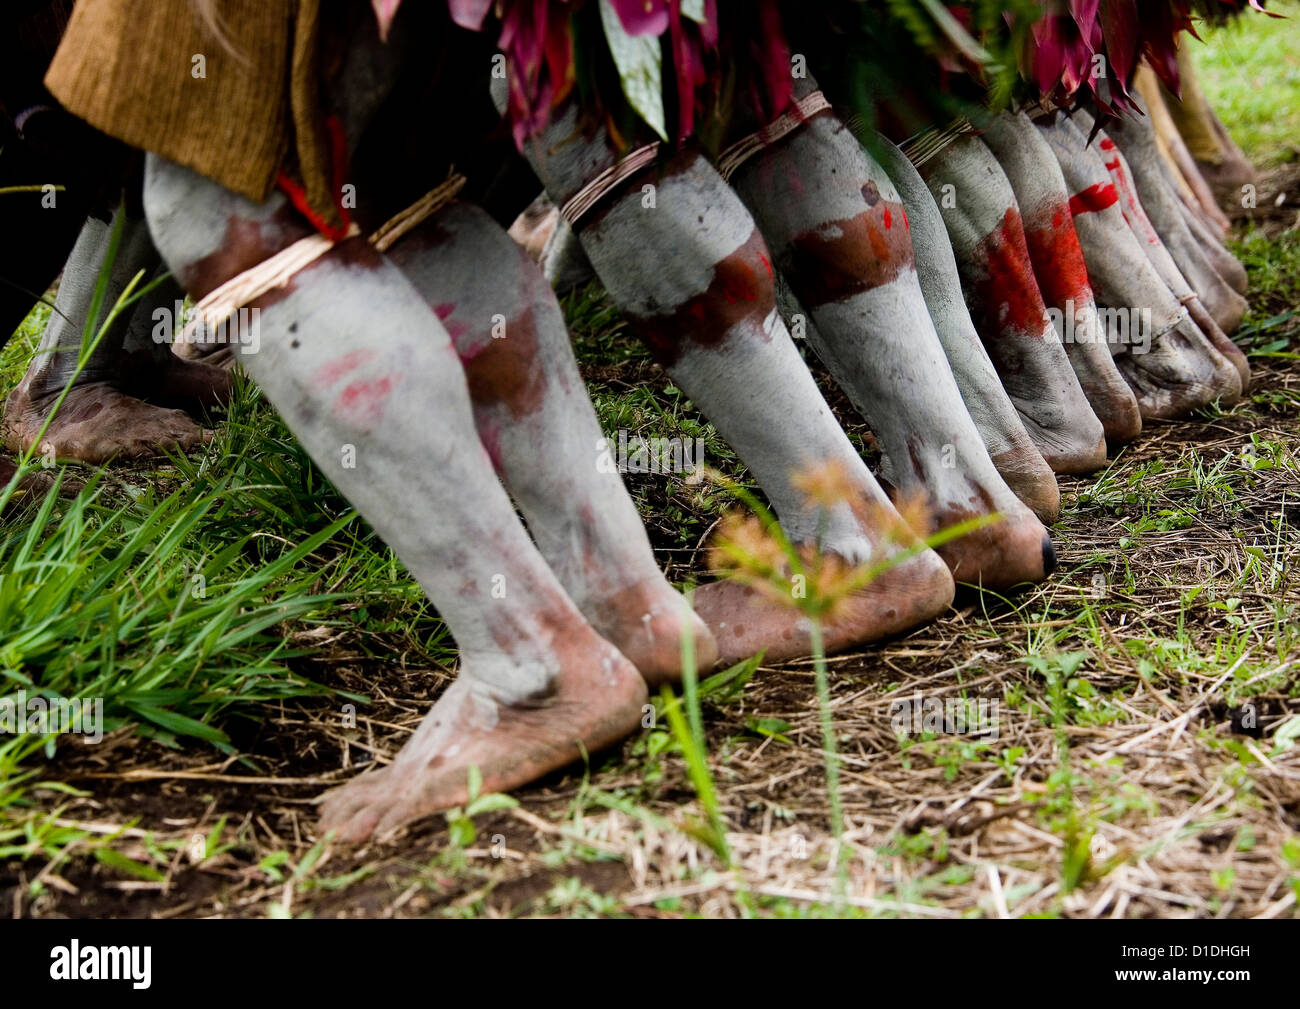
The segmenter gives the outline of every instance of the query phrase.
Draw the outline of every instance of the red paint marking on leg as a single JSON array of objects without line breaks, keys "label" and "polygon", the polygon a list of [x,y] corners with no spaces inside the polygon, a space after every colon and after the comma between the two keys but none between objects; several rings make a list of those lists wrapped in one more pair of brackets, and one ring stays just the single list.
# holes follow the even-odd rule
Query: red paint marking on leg
[{"label": "red paint marking on leg", "polygon": [[753,302],[759,297],[759,282],[752,268],[742,261],[736,261],[735,268],[724,275],[720,293],[728,303],[733,305],[741,302]]},{"label": "red paint marking on leg", "polygon": [[312,374],[312,383],[324,388],[333,385],[350,372],[370,361],[375,357],[375,350],[367,348],[361,348],[349,352],[336,359],[318,367]]},{"label": "red paint marking on leg", "polygon": [[987,273],[975,288],[976,300],[990,336],[1008,329],[1041,338],[1049,326],[1043,299],[1035,278],[1023,226],[1017,208],[1013,206],[1008,208],[1000,225],[980,242],[975,251],[978,261],[985,265]]},{"label": "red paint marking on leg", "polygon": [[386,401],[393,388],[393,381],[389,376],[378,379],[364,379],[351,382],[345,387],[336,400],[336,411],[347,420],[361,427],[369,429],[377,425],[382,416]]},{"label": "red paint marking on leg", "polygon": [[1061,202],[1040,211],[1024,222],[1026,242],[1035,277],[1044,301],[1047,305],[1063,310],[1068,299],[1079,305],[1093,297],[1081,248],[1065,203]]},{"label": "red paint marking on leg", "polygon": [[1112,140],[1108,137],[1102,139],[1099,143],[1100,148],[1105,151],[1111,151],[1116,149],[1116,146]]},{"label": "red paint marking on leg", "polygon": [[762,322],[775,308],[775,294],[773,285],[759,265],[770,253],[756,228],[745,243],[714,266],[712,279],[707,289],[661,314],[631,319],[639,336],[648,346],[657,362],[666,367],[670,367],[687,347],[717,348],[743,322],[750,323],[742,329],[751,336],[767,342],[772,337],[762,329]]},{"label": "red paint marking on leg", "polygon": [[890,244],[881,231],[868,222],[866,231],[870,246],[877,260],[884,262],[890,262],[892,258]]},{"label": "red paint marking on leg", "polygon": [[1083,213],[1098,212],[1106,209],[1118,202],[1118,196],[1115,186],[1109,183],[1098,183],[1085,189],[1071,197],[1069,205],[1072,214],[1076,216]]},{"label": "red paint marking on leg", "polygon": [[477,411],[483,408],[493,409],[504,407],[516,418],[522,418],[541,408],[546,398],[549,386],[548,371],[541,363],[538,341],[538,323],[531,308],[506,320],[509,338],[494,338],[489,329],[481,328],[473,332],[460,354],[464,366],[470,397]]},{"label": "red paint marking on leg", "polygon": [[760,252],[759,255],[762,262],[768,273],[769,279],[774,279],[774,272],[770,261],[766,254]]},{"label": "red paint marking on leg", "polygon": [[889,208],[885,207],[883,214],[883,220],[884,226],[887,230],[892,228],[892,215]]},{"label": "red paint marking on leg", "polygon": [[914,268],[914,256],[910,236],[902,230],[895,232],[885,224],[892,219],[891,210],[901,210],[901,204],[878,200],[875,205],[855,217],[826,222],[792,239],[788,248],[780,253],[783,268],[795,292],[806,307],[814,309],[833,301],[841,301],[892,282],[902,272]]},{"label": "red paint marking on leg", "polygon": [[1113,160],[1105,162],[1122,200],[1121,207],[1125,221],[1152,245],[1161,245],[1161,239],[1147,217],[1142,207],[1132,180],[1125,171],[1118,155]]},{"label": "red paint marking on leg", "polygon": [[449,302],[444,302],[433,306],[434,312],[454,341],[465,335],[472,328],[464,322],[455,321],[450,318],[455,312],[456,304]]}]

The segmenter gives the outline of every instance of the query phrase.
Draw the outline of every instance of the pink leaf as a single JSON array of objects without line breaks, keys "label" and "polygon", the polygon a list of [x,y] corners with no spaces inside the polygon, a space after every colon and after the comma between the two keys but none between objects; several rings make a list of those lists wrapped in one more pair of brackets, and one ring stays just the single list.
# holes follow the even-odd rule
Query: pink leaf
[{"label": "pink leaf", "polygon": [[377,19],[381,39],[386,40],[389,29],[402,0],[370,0]]},{"label": "pink leaf", "polygon": [[1126,95],[1137,67],[1139,46],[1138,15],[1136,0],[1103,0],[1100,9],[1100,24],[1104,40],[1104,47],[1110,66],[1112,78]]},{"label": "pink leaf", "polygon": [[668,30],[669,24],[668,0],[609,0],[617,13],[625,31],[631,36],[648,35],[659,36]]},{"label": "pink leaf", "polygon": [[476,31],[481,30],[484,21],[492,6],[492,0],[448,0],[449,10],[453,21],[461,27]]},{"label": "pink leaf", "polygon": [[1096,23],[1101,0],[1070,0],[1070,7],[1074,20],[1078,27],[1081,35],[1085,38],[1091,37],[1091,26]]}]

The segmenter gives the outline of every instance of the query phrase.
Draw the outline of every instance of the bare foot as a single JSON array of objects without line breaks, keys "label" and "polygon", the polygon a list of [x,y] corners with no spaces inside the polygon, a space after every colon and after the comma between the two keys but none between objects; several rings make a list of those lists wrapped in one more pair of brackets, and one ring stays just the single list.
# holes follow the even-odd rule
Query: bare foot
[{"label": "bare foot", "polygon": [[[1004,512],[1001,520],[934,548],[948,566],[955,581],[1003,591],[1016,585],[1041,582],[1056,568],[1057,560],[1051,538],[1036,517],[1024,506],[1013,512]],[[977,508],[965,511],[950,510],[936,514],[935,529],[942,529],[990,512],[993,508]]]},{"label": "bare foot", "polygon": [[651,688],[680,681],[682,673],[682,636],[688,627],[693,636],[696,668],[702,671],[712,668],[718,657],[718,646],[705,622],[691,610],[685,598],[660,579],[624,589],[601,601],[589,601],[581,607],[594,628],[635,666]]},{"label": "bare foot", "polygon": [[1197,332],[1195,340],[1180,327],[1152,342],[1146,354],[1124,353],[1116,356],[1116,362],[1137,397],[1144,419],[1174,419],[1182,417],[1219,399],[1226,404],[1237,401],[1240,394],[1240,378],[1229,362],[1205,343],[1205,338]]},{"label": "bare foot", "polygon": [[[1100,375],[1076,365],[1076,376],[1092,409],[1102,424],[1107,445],[1119,445],[1136,438],[1141,432],[1141,412],[1135,397],[1116,369],[1112,366],[1114,377]],[[1104,354],[1110,355],[1109,349],[1103,349]]]},{"label": "bare foot", "polygon": [[1060,516],[1060,494],[1055,475],[1042,456],[1032,445],[1020,445],[992,457],[992,461],[1004,481],[1017,497],[1046,525],[1052,525]]},{"label": "bare foot", "polygon": [[[926,488],[927,508],[914,510],[899,504],[899,513],[912,524],[912,532],[922,538],[976,519],[998,514],[998,520],[933,548],[947,565],[956,581],[998,589],[1044,580],[1055,568],[1056,558],[1050,537],[1041,520],[1013,493],[1000,476],[992,481],[981,481],[982,466],[954,467],[941,474],[926,470],[918,453],[911,458],[917,481]],[[1059,505],[1059,490],[1049,469],[1046,474]],[[882,482],[894,497],[892,484]],[[1040,456],[1038,462],[1047,469]]]},{"label": "bare foot", "polygon": [[[102,463],[114,458],[142,458],[156,456],[166,451],[189,450],[205,441],[205,432],[184,412],[150,405],[126,395],[108,383],[89,383],[73,387],[46,431],[38,452],[52,448],[54,457],[92,464]],[[32,446],[57,396],[33,398],[20,386],[10,395],[1,429],[6,447],[15,452],[23,452]]]},{"label": "bare foot", "polygon": [[1245,354],[1224,332],[1210,316],[1199,298],[1188,303],[1187,307],[1193,321],[1209,340],[1215,349],[1227,359],[1237,370],[1241,380],[1241,393],[1246,393],[1249,389],[1251,374],[1250,367]]},{"label": "bare foot", "polygon": [[1203,290],[1193,286],[1209,314],[1224,333],[1232,333],[1238,328],[1248,307],[1246,299],[1215,274],[1213,278],[1214,283],[1202,283]]},{"label": "bare foot", "polygon": [[1078,424],[1071,423],[1068,418],[1050,415],[1041,409],[1043,404],[1023,401],[1015,396],[1011,396],[1023,425],[1035,447],[1055,474],[1086,474],[1105,467],[1107,459],[1107,448],[1104,428],[1089,407],[1089,415]]},{"label": "bare foot", "polygon": [[632,665],[590,629],[577,624],[578,633],[556,634],[554,654],[543,661],[559,661],[560,669],[545,692],[512,704],[494,696],[493,688],[472,677],[473,658],[466,659],[460,676],[436,703],[390,766],[363,774],[322,797],[321,830],[336,830],[340,839],[355,842],[386,833],[406,823],[467,801],[467,775],[472,765],[481,771],[484,792],[510,790],[565,766],[628,735],[639,725],[647,695],[644,681]]},{"label": "bare foot", "polygon": [[1249,288],[1249,278],[1244,265],[1225,247],[1208,240],[1200,245],[1202,250],[1210,260],[1213,267],[1232,290],[1243,296],[1247,295]]},{"label": "bare foot", "polygon": [[[888,571],[849,598],[843,612],[823,626],[823,641],[827,655],[907,631],[933,620],[950,605],[956,587],[945,563],[933,552],[925,552]],[[732,580],[722,580],[699,587],[695,593],[696,609],[718,641],[719,663],[728,666],[763,651],[767,662],[782,662],[811,655],[810,625],[802,613],[787,604],[773,601],[752,588]]]}]

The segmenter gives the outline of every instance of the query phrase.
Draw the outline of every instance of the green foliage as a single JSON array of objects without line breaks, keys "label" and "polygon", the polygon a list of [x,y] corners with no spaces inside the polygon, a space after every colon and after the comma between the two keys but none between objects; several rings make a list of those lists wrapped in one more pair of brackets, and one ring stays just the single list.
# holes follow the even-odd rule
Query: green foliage
[{"label": "green foliage", "polygon": [[1224,26],[1203,31],[1206,45],[1190,40],[1206,97],[1220,118],[1231,126],[1232,136],[1247,156],[1260,169],[1295,160],[1300,154],[1296,139],[1300,136],[1300,54],[1294,44],[1296,21],[1300,16],[1300,4],[1295,0],[1269,0],[1268,9],[1288,16],[1279,20],[1248,10]]},{"label": "green foliage", "polygon": [[467,804],[463,807],[454,807],[444,813],[448,826],[449,843],[454,847],[463,848],[473,843],[478,835],[473,821],[476,816],[517,807],[519,803],[511,797],[500,793],[482,793],[482,774],[477,766],[471,766],[468,771],[467,790]]}]

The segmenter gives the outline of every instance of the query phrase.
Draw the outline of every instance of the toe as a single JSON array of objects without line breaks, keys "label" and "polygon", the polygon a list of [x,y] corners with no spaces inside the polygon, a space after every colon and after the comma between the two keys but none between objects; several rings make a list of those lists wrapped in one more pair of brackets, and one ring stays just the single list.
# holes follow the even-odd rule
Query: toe
[{"label": "toe", "polygon": [[1041,546],[1043,572],[1045,576],[1053,573],[1057,566],[1058,560],[1050,535],[1044,533]]},{"label": "toe", "polygon": [[381,804],[376,803],[364,807],[354,814],[339,833],[339,839],[349,843],[359,843],[367,840],[376,833],[376,829],[387,807]]}]

